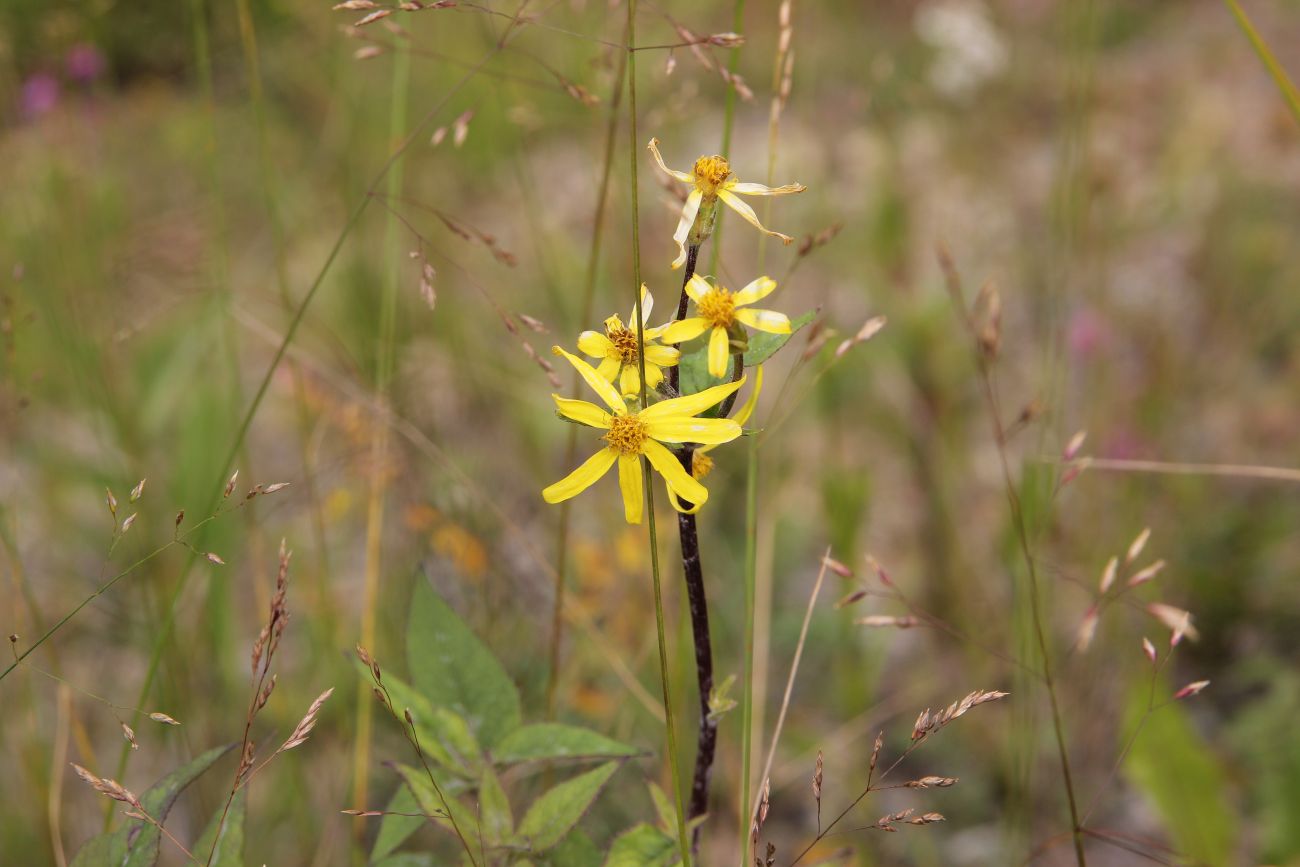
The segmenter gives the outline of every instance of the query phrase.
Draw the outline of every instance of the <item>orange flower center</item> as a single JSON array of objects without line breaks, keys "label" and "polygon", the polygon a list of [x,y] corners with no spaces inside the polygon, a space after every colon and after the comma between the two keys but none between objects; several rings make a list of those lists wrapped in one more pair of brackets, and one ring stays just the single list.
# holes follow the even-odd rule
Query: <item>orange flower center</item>
[{"label": "orange flower center", "polygon": [[631,364],[636,362],[638,358],[638,343],[637,334],[630,329],[624,327],[612,328],[607,327],[606,334],[624,364]]},{"label": "orange flower center", "polygon": [[700,317],[704,319],[714,327],[723,328],[729,328],[735,321],[735,303],[732,293],[724,288],[718,287],[713,289],[697,302],[697,311]]},{"label": "orange flower center", "polygon": [[610,430],[603,438],[610,446],[624,455],[641,455],[643,444],[646,438],[645,425],[637,415],[617,415],[612,417]]},{"label": "orange flower center", "polygon": [[693,167],[693,174],[697,189],[706,195],[716,195],[718,189],[732,173],[727,159],[719,155],[712,156],[702,156],[697,159]]}]

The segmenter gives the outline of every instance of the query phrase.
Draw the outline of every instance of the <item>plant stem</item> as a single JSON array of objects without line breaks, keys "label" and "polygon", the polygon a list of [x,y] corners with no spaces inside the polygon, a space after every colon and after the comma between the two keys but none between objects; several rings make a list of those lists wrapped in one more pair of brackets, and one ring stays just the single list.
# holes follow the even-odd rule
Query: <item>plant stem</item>
[{"label": "plant stem", "polygon": [[[586,269],[580,323],[582,328],[591,320],[600,252],[603,239],[604,220],[618,128],[619,111],[627,64],[626,53],[620,58],[610,102],[609,116],[606,132],[602,173],[593,220],[593,233]],[[549,673],[545,699],[546,719],[554,719],[555,698],[558,682],[560,655],[563,633],[563,616],[571,508],[571,500],[565,500],[560,506],[552,621]],[[578,427],[570,427],[567,444],[565,466],[571,465],[576,461]],[[577,392],[580,386],[580,374],[574,370],[572,391]]]},{"label": "plant stem", "polygon": [[[683,807],[675,727],[668,670],[667,647],[651,469],[648,458],[641,457],[645,497],[654,596],[660,670],[665,714],[665,725],[669,764],[676,812],[678,844],[683,867],[692,867],[691,847],[686,836],[686,822]],[[639,157],[637,125],[635,42],[635,21],[637,0],[627,0],[627,67],[630,134],[629,138],[632,258],[633,262],[633,292],[635,300],[641,406],[646,407],[648,400],[646,383],[644,326],[641,297],[641,272],[639,240],[638,189],[637,161]]]},{"label": "plant stem", "polygon": [[[724,114],[720,153],[724,156],[730,157],[736,100],[736,87],[728,85],[724,105]],[[720,212],[714,230],[715,239],[711,254],[709,273],[717,275],[718,263],[720,252],[720,237],[723,220]],[[733,32],[740,33],[744,32],[744,14],[745,0],[736,0],[733,12]],[[734,76],[738,66],[740,47],[731,48],[728,66],[729,72]]]}]

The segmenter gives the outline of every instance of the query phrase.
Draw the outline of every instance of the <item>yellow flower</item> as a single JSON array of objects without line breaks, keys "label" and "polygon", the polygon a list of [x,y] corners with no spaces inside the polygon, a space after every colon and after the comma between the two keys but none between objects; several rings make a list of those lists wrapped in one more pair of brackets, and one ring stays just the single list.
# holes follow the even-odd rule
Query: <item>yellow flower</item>
[{"label": "yellow flower", "polygon": [[720,444],[741,436],[741,426],[732,419],[695,418],[697,414],[722,401],[742,385],[744,380],[714,387],[689,396],[661,401],[632,413],[618,391],[586,362],[556,346],[552,350],[569,361],[608,407],[609,411],[589,402],[553,395],[559,412],[564,417],[604,431],[605,446],[564,479],[543,489],[543,499],[552,504],[569,499],[587,488],[604,475],[617,460],[626,520],[634,525],[642,520],[644,498],[642,469],[639,458],[643,455],[664,478],[670,495],[701,505],[707,500],[708,491],[683,468],[679,459],[664,443]]},{"label": "yellow flower", "polygon": [[693,275],[686,285],[686,291],[696,303],[696,315],[669,324],[661,335],[665,342],[675,344],[689,340],[711,329],[708,350],[708,370],[712,376],[721,377],[726,375],[729,346],[728,329],[738,322],[761,331],[777,334],[791,333],[790,321],[785,314],[764,309],[740,309],[764,298],[776,288],[776,282],[767,276],[758,278],[734,294],[722,286],[714,287],[698,275]]},{"label": "yellow flower", "polygon": [[[629,326],[625,327],[617,315],[605,319],[605,333],[590,330],[582,332],[578,340],[578,347],[585,355],[602,359],[596,371],[607,380],[617,384],[623,396],[639,394],[640,384],[638,353],[638,334],[635,326],[636,313],[635,307],[629,317]],[[677,365],[681,353],[675,348],[652,343],[652,338],[657,338],[667,326],[649,327],[646,323],[653,307],[653,296],[642,285],[642,324],[645,346],[646,388],[655,389],[664,378],[662,368]]]},{"label": "yellow flower", "polygon": [[679,254],[672,264],[673,269],[680,268],[687,259],[687,241],[702,206],[707,206],[706,214],[709,225],[703,232],[705,238],[711,229],[713,209],[718,199],[737,212],[741,217],[764,233],[778,237],[787,245],[793,238],[780,233],[768,230],[761,224],[752,208],[736,195],[774,196],[803,192],[806,186],[796,183],[774,188],[755,183],[741,183],[732,173],[727,158],[720,156],[703,156],[696,160],[690,173],[675,171],[666,166],[658,149],[658,140],[652,138],[648,147],[659,167],[667,174],[694,187],[688,195],[674,237],[679,247]]},{"label": "yellow flower", "polygon": [[[734,420],[743,427],[753,414],[763,384],[763,365],[758,365],[755,369],[755,378],[753,390],[743,406],[735,413]],[[701,482],[712,470],[714,461],[707,453],[717,446],[714,444],[708,444],[695,449],[693,453],[691,476]],[[670,490],[669,495],[671,503],[677,511],[689,514],[698,512],[702,504],[696,503],[690,508],[685,508],[677,497]]]}]

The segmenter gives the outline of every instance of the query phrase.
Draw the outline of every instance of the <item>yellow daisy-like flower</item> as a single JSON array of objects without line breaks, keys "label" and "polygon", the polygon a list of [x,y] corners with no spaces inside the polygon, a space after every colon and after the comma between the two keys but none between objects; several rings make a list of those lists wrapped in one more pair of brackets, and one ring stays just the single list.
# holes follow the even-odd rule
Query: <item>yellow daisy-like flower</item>
[{"label": "yellow daisy-like flower", "polygon": [[776,282],[767,276],[760,277],[735,293],[721,286],[713,287],[699,275],[693,275],[686,285],[686,291],[696,303],[696,315],[669,324],[662,333],[662,338],[666,343],[676,344],[689,340],[711,329],[708,347],[708,369],[711,375],[719,378],[726,375],[729,346],[728,329],[738,322],[761,331],[777,334],[791,333],[791,325],[787,315],[778,312],[760,309],[741,309],[764,298],[776,288]]},{"label": "yellow daisy-like flower", "polygon": [[[758,365],[755,369],[755,377],[753,390],[743,406],[735,413],[734,420],[743,427],[753,414],[763,384],[763,365]],[[697,481],[701,481],[712,471],[714,460],[706,454],[717,446],[710,444],[698,448],[693,451],[691,474]],[[679,512],[690,514],[698,512],[702,504],[696,503],[686,509],[679,499],[670,490],[669,495],[672,506]]]},{"label": "yellow daisy-like flower", "polygon": [[552,504],[569,499],[593,484],[617,462],[626,520],[634,524],[641,522],[644,506],[643,474],[639,459],[643,454],[666,482],[669,494],[700,505],[707,500],[708,491],[682,467],[680,460],[664,443],[721,444],[741,436],[741,426],[732,419],[696,418],[697,414],[724,400],[743,384],[743,380],[707,389],[693,395],[661,401],[632,413],[617,390],[588,363],[556,346],[552,350],[569,361],[608,407],[609,411],[585,401],[552,395],[561,416],[604,431],[604,447],[568,476],[542,490],[543,499]]},{"label": "yellow daisy-like flower", "polygon": [[[640,387],[638,336],[635,324],[636,312],[634,307],[627,326],[615,315],[605,319],[605,333],[590,330],[582,332],[578,340],[578,347],[585,355],[601,359],[597,372],[607,380],[617,385],[623,395],[639,395]],[[646,388],[655,389],[664,379],[662,368],[677,365],[681,353],[675,348],[652,343],[667,326],[651,327],[646,324],[653,308],[653,298],[643,284],[642,289],[642,326],[645,345]]]},{"label": "yellow daisy-like flower", "polygon": [[[666,166],[658,148],[658,139],[651,139],[648,146],[658,166],[667,174],[694,187],[688,195],[673,237],[679,247],[679,254],[672,264],[673,269],[681,268],[687,257],[687,241],[702,205],[712,208],[719,199],[735,211],[745,220],[766,234],[778,237],[787,245],[793,238],[781,233],[768,230],[761,224],[752,208],[736,195],[773,196],[803,192],[807,188],[798,182],[774,188],[755,183],[741,183],[733,174],[726,158],[718,155],[702,156],[696,160],[690,173],[672,170]],[[711,229],[712,210],[708,210],[710,226],[705,231],[705,238]]]}]

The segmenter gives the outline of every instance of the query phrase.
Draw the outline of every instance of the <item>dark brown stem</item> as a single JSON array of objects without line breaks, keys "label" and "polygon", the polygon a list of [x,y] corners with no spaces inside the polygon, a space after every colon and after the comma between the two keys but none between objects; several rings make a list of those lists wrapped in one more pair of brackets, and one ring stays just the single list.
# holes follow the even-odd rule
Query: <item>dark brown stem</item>
[{"label": "dark brown stem", "polygon": [[[681,291],[674,321],[679,321],[685,318],[689,297],[686,291],[686,287],[695,272],[699,251],[699,245],[690,245],[688,249]],[[678,396],[680,383],[679,376],[679,366],[675,365],[668,369],[667,377],[672,396]]]},{"label": "dark brown stem", "polygon": [[[717,721],[710,718],[709,700],[713,689],[713,665],[707,604],[695,514],[678,513],[682,560],[690,612],[696,663],[700,714],[697,750],[687,819],[693,819],[707,813],[710,776],[716,751]],[[694,453],[693,447],[685,446],[679,454],[684,466],[689,473]],[[692,848],[697,850],[701,830],[697,826],[692,835]]]}]

